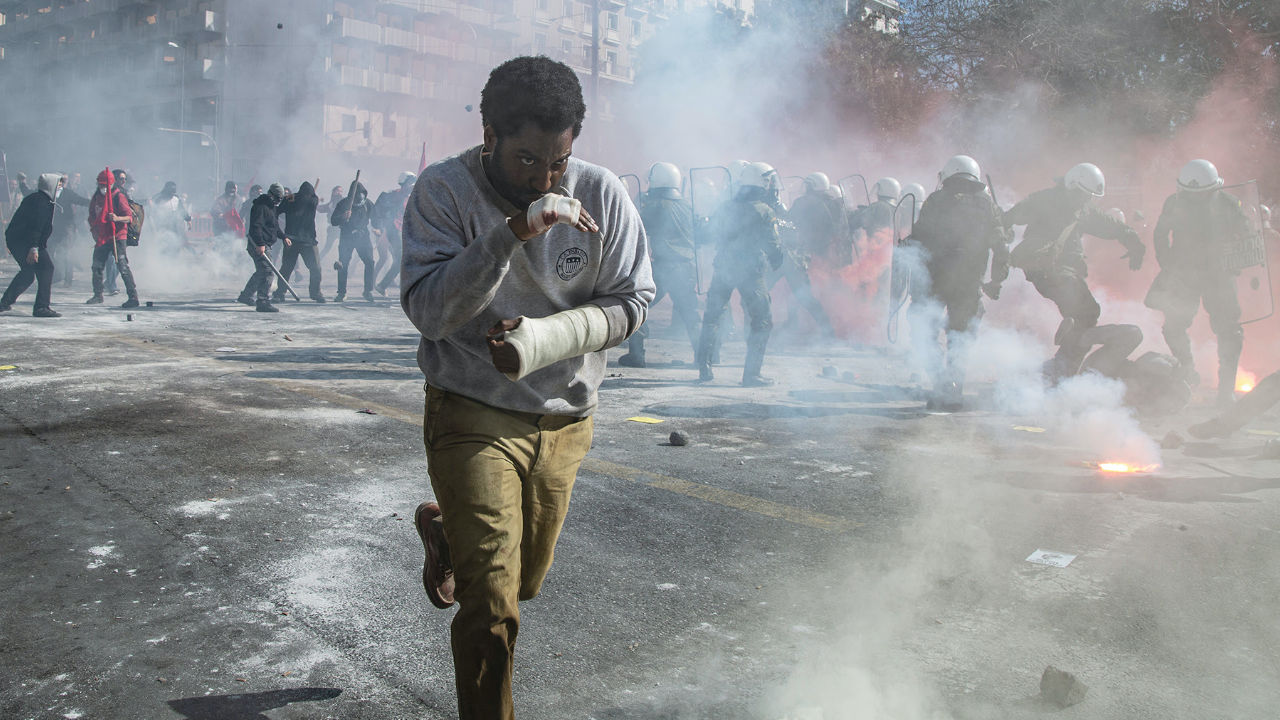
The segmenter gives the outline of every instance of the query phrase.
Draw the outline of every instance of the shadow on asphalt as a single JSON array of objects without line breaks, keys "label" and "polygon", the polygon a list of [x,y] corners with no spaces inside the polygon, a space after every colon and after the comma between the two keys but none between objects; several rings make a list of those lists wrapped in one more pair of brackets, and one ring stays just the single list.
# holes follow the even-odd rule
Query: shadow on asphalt
[{"label": "shadow on asphalt", "polygon": [[244,377],[255,378],[301,380],[343,380],[366,381],[403,380],[421,380],[421,374],[395,371],[361,370],[285,370],[283,371],[253,371],[245,373]]},{"label": "shadow on asphalt", "polygon": [[168,701],[168,706],[188,720],[270,720],[264,712],[300,702],[310,702],[328,700],[338,697],[343,691],[338,688],[315,687],[271,691],[256,693],[187,698]]},{"label": "shadow on asphalt", "polygon": [[684,418],[717,419],[822,418],[844,415],[868,415],[898,419],[912,419],[926,416],[921,408],[840,407],[820,406],[799,406],[745,402],[703,406],[689,406],[660,404],[647,406],[641,411],[649,415]]},{"label": "shadow on asphalt", "polygon": [[416,347],[421,339],[419,334],[370,338],[355,338],[343,340],[343,342],[360,345],[400,345]]},{"label": "shadow on asphalt", "polygon": [[217,360],[227,362],[268,363],[325,364],[341,364],[382,363],[417,369],[416,354],[398,350],[339,347],[309,347],[296,349],[283,349],[269,352],[247,353],[228,353],[216,355]]}]

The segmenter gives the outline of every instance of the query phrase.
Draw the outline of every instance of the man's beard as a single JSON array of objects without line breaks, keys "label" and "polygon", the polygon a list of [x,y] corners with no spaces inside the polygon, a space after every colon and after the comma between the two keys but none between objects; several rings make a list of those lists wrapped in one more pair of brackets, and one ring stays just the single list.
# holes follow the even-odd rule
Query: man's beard
[{"label": "man's beard", "polygon": [[521,188],[507,181],[507,176],[500,160],[502,140],[499,138],[495,144],[495,149],[489,156],[489,167],[486,167],[486,174],[494,188],[499,194],[521,210],[527,210],[528,206],[540,198],[544,193],[537,192],[527,188]]}]

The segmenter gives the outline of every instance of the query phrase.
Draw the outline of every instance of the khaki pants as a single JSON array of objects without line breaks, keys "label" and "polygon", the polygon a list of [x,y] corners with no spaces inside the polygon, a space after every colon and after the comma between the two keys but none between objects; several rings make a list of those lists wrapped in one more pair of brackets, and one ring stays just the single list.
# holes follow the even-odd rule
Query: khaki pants
[{"label": "khaki pants", "polygon": [[449,542],[459,608],[451,627],[460,720],[512,720],[514,716],[511,693],[513,651],[519,625],[518,601],[535,597],[552,562],[554,548],[565,518],[576,473],[592,442],[593,419],[506,411],[428,386],[424,422],[424,441],[432,489],[441,508],[445,535]]}]

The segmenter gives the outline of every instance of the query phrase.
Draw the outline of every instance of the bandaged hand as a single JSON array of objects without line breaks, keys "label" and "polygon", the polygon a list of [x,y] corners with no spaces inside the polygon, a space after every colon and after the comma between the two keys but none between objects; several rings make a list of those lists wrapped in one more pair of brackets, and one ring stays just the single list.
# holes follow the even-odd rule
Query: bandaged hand
[{"label": "bandaged hand", "polygon": [[566,224],[584,232],[596,232],[600,229],[594,219],[582,209],[581,201],[573,198],[552,193],[548,193],[529,205],[525,215],[525,221],[530,237],[541,234],[555,224]]},{"label": "bandaged hand", "polygon": [[609,338],[608,321],[603,310],[595,305],[585,305],[541,318],[522,317],[498,321],[487,333],[487,343],[495,368],[514,381],[555,363],[601,350]]}]

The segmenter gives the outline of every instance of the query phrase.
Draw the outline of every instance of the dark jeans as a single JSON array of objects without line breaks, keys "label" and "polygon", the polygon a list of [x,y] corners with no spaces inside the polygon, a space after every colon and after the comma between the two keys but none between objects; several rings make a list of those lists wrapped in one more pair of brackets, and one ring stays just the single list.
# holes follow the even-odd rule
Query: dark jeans
[{"label": "dark jeans", "polygon": [[[286,280],[291,280],[293,271],[300,256],[309,273],[309,295],[313,300],[321,296],[321,272],[317,257],[315,244],[303,244],[295,241],[292,246],[286,246],[283,252],[280,271]],[[282,285],[276,289],[275,296],[279,299],[283,299],[286,291]]]},{"label": "dark jeans", "polygon": [[246,250],[255,264],[255,271],[247,283],[242,294],[249,296],[256,296],[257,302],[267,302],[270,296],[272,279],[274,278],[274,273],[271,268],[266,255],[256,252],[257,248],[251,246]]},{"label": "dark jeans", "polygon": [[20,270],[14,277],[0,300],[0,305],[12,306],[19,296],[28,289],[33,281],[37,282],[37,291],[33,309],[49,308],[54,270],[52,253],[47,250],[40,250],[38,261],[34,263],[28,262],[28,252],[15,252],[11,246],[10,251],[18,263]]},{"label": "dark jeans", "polygon": [[390,265],[377,285],[378,292],[383,292],[393,281],[397,279],[400,272],[403,249],[403,241],[401,231],[392,225],[386,232],[392,258]]},{"label": "dark jeans", "polygon": [[137,288],[128,261],[125,241],[121,240],[94,247],[92,263],[92,278],[93,294],[100,297],[103,293],[104,285],[104,270],[109,259],[113,259],[125,286],[128,297],[137,298]]},{"label": "dark jeans", "polygon": [[368,296],[374,288],[375,270],[372,245],[369,238],[366,236],[361,238],[342,238],[339,243],[339,260],[341,268],[338,272],[338,282],[337,295],[342,296],[346,295],[347,282],[352,252],[356,253],[363,265],[363,293]]}]

